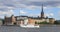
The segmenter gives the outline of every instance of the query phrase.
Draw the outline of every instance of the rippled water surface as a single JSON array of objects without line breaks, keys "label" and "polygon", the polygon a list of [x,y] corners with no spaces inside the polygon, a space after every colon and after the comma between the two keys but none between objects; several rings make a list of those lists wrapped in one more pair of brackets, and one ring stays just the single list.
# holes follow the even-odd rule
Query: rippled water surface
[{"label": "rippled water surface", "polygon": [[44,26],[40,26],[40,28],[22,28],[18,26],[0,26],[0,32],[60,32],[60,25],[42,25]]}]

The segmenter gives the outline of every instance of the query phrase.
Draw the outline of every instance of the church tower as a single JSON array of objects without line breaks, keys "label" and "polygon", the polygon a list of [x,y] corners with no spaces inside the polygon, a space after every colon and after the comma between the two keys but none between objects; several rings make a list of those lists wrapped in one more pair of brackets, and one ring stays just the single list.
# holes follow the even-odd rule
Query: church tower
[{"label": "church tower", "polygon": [[41,18],[44,18],[44,14],[43,7],[43,3],[42,5],[42,9],[41,14]]}]

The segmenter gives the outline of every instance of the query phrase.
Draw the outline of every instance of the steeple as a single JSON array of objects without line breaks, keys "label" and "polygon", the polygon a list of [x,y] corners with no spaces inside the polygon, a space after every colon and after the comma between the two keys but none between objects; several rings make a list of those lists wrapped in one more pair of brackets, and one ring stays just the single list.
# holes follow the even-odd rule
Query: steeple
[{"label": "steeple", "polygon": [[44,18],[44,14],[43,7],[43,3],[42,5],[42,9],[41,14],[41,18]]}]

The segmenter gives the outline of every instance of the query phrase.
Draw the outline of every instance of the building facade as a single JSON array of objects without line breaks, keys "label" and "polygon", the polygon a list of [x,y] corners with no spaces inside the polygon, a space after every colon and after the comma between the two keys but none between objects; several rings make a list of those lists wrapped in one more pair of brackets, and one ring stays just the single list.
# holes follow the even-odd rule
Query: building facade
[{"label": "building facade", "polygon": [[21,25],[19,24],[23,25],[24,24],[25,25],[29,23],[27,23],[28,21],[28,17],[26,16],[16,16],[16,19],[17,25]]},{"label": "building facade", "polygon": [[5,15],[4,24],[5,25],[14,25],[16,22],[15,17],[13,15],[10,17],[6,17]]}]

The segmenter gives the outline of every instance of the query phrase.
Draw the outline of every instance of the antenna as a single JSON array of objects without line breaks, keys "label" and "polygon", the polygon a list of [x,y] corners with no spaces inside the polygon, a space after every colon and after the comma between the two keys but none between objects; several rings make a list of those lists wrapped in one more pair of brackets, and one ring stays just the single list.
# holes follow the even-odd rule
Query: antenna
[{"label": "antenna", "polygon": [[19,21],[20,19],[20,12],[21,8],[20,7],[19,14]]},{"label": "antenna", "polygon": [[21,7],[19,11],[19,15],[20,17],[20,13]]}]

